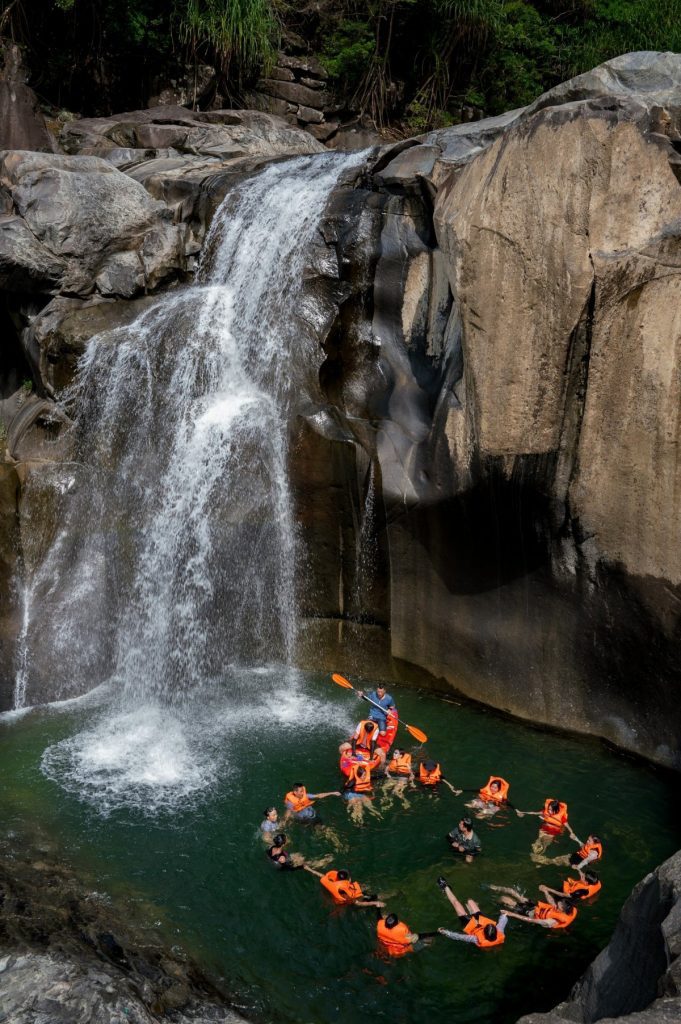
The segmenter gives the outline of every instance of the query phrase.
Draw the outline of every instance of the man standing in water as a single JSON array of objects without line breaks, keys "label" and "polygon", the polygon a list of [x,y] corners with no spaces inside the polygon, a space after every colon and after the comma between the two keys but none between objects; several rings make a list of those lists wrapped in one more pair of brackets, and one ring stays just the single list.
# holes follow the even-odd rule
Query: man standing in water
[{"label": "man standing in water", "polygon": [[447,839],[454,853],[458,853],[462,855],[466,863],[471,864],[475,856],[480,853],[482,848],[479,838],[473,829],[471,819],[467,818],[462,818],[459,822],[457,827],[448,834]]}]

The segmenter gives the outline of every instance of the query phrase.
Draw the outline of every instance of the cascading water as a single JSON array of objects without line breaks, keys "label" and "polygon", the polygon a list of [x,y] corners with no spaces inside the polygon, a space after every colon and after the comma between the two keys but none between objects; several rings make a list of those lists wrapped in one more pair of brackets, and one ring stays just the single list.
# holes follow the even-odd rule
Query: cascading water
[{"label": "cascading water", "polygon": [[31,610],[22,655],[21,698],[31,701],[32,631],[40,629],[40,649],[50,648],[56,678],[52,696],[69,696],[112,678],[121,717],[48,751],[43,763],[47,772],[81,776],[85,755],[92,760],[89,777],[109,785],[112,771],[126,774],[134,761],[129,744],[158,755],[153,781],[173,781],[183,736],[175,736],[172,768],[161,762],[178,719],[169,725],[168,708],[191,702],[195,720],[216,694],[245,685],[252,691],[254,666],[290,665],[297,627],[294,590],[296,541],[287,473],[287,438],[292,399],[299,396],[313,353],[295,324],[306,256],[331,189],[344,169],[360,162],[362,156],[329,154],[273,164],[229,193],[216,215],[204,249],[197,285],[162,299],[129,327],[100,335],[90,342],[67,402],[74,415],[74,461],[60,485],[57,532],[34,571],[25,606]]}]

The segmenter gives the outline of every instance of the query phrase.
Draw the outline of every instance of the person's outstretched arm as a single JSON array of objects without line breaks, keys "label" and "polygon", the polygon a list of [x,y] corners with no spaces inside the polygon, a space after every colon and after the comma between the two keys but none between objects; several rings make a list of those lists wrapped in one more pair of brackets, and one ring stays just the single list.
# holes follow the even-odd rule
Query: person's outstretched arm
[{"label": "person's outstretched arm", "polygon": [[554,922],[550,919],[542,919],[530,918],[509,910],[504,912],[507,917],[515,918],[520,921],[531,924],[538,925],[545,928],[550,928],[554,927]]},{"label": "person's outstretched arm", "polygon": [[322,873],[309,866],[308,864],[304,864],[300,866],[302,866],[307,872],[311,873],[319,878],[323,877]]},{"label": "person's outstretched arm", "polygon": [[462,932],[455,932],[445,928],[438,928],[438,933],[452,940],[476,944],[475,936],[466,934]]}]

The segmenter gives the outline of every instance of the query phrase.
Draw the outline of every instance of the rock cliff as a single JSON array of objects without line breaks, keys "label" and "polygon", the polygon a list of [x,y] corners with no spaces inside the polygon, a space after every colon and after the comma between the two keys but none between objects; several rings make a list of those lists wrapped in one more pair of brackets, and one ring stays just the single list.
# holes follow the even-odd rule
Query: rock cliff
[{"label": "rock cliff", "polygon": [[[293,428],[291,471],[308,549],[299,588],[311,635],[327,637],[315,652],[352,668],[352,651],[329,640],[328,623],[362,623],[382,632],[396,665],[426,672],[472,697],[545,724],[590,732],[666,765],[681,767],[678,653],[680,587],[678,409],[681,111],[681,59],[677,54],[628,54],[552,91],[526,109],[367,152],[366,162],[335,189],[310,260],[301,328],[318,338],[320,356]],[[24,501],[49,458],[62,458],[64,415],[51,399],[70,381],[76,361],[92,333],[131,321],[157,291],[188,281],[214,209],[233,183],[271,158],[324,150],[310,134],[270,114],[244,111],[197,113],[170,106],[65,124],[60,138],[63,154],[6,152],[0,165],[0,271],[6,332],[0,407],[8,456],[1,468],[3,622],[4,705],[8,704],[18,631],[17,557],[29,567],[51,510]]]},{"label": "rock cliff", "polygon": [[[326,553],[312,585],[313,603],[330,615],[362,617],[389,627],[392,656],[426,669],[474,698],[536,721],[591,732],[662,763],[681,768],[681,714],[678,702],[679,566],[679,334],[681,58],[676,55],[636,54],[619,58],[539,99],[532,107],[490,121],[448,129],[382,153],[352,190],[338,193],[326,227],[350,293],[328,335],[321,375],[338,435],[311,442],[309,420],[301,430],[301,504]],[[353,559],[369,488],[379,489],[384,501],[374,503],[374,586],[362,599]],[[352,524],[341,546],[328,535],[328,511],[304,481],[316,465],[324,467],[323,487],[346,488],[345,522]]]},{"label": "rock cliff", "polygon": [[672,1024],[681,1018],[681,854],[676,854],[638,884],[624,905],[610,943],[599,955],[573,989],[568,1000],[549,1013],[524,1016],[517,1024],[591,1024],[596,1021],[608,1022],[615,1019],[632,1024]]}]

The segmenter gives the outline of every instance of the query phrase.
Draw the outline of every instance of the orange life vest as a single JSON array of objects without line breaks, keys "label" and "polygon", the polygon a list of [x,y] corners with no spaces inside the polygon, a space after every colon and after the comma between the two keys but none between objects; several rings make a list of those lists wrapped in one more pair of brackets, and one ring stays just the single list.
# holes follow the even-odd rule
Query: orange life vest
[{"label": "orange life vest", "polygon": [[297,813],[306,807],[311,806],[314,802],[307,795],[306,787],[303,787],[303,795],[298,797],[291,791],[286,794],[285,799],[286,804],[290,802],[292,806],[291,809],[293,813]]},{"label": "orange life vest", "polygon": [[544,822],[543,830],[557,835],[563,828],[568,820],[568,805],[559,801],[559,809],[557,814],[553,815],[549,810],[549,806],[554,802],[553,798],[548,798],[545,802],[542,818]]},{"label": "orange life vest", "polygon": [[396,734],[398,726],[398,720],[396,712],[388,711],[386,718],[386,728],[383,734],[380,733],[376,741],[378,745],[387,752],[393,744]]},{"label": "orange life vest", "polygon": [[345,788],[356,793],[367,793],[372,791],[371,774],[370,762],[361,762],[353,764],[348,775],[348,781]]},{"label": "orange life vest", "polygon": [[477,918],[473,917],[468,921],[463,930],[467,934],[475,936],[477,944],[482,948],[488,948],[503,944],[505,940],[505,935],[497,930],[497,935],[495,939],[490,941],[484,936],[484,930],[486,926],[491,924],[495,925],[498,923],[478,913]]},{"label": "orange life vest", "polygon": [[600,842],[594,843],[587,842],[578,850],[577,854],[582,861],[592,852],[597,851],[597,859],[601,859],[603,852],[602,844]]},{"label": "orange life vest", "polygon": [[412,755],[408,753],[404,753],[397,757],[393,757],[388,766],[388,770],[398,775],[407,776],[411,774]]},{"label": "orange life vest", "polygon": [[[491,775],[486,785],[479,790],[479,798],[485,802],[500,804],[504,802],[508,799],[509,787],[509,783],[500,777]],[[497,782],[501,785],[499,791],[495,794],[491,789],[492,782]]]},{"label": "orange life vest", "polygon": [[578,879],[568,878],[562,882],[562,891],[567,895],[581,899],[587,899],[595,895],[602,887],[600,880],[592,885],[585,881]]},{"label": "orange life vest", "polygon": [[547,903],[539,901],[536,905],[534,915],[535,919],[550,919],[556,922],[553,928],[564,928],[573,922],[577,914],[577,910],[574,906],[570,912],[566,913]]},{"label": "orange life vest", "polygon": [[321,884],[330,894],[337,904],[346,904],[351,903],[360,898],[363,894],[360,884],[349,879],[338,881],[338,873],[335,869],[323,875],[320,880]]},{"label": "orange life vest", "polygon": [[409,938],[410,930],[405,923],[399,922],[392,928],[388,929],[385,924],[385,920],[382,917],[377,923],[377,936],[379,941],[385,947],[386,951],[390,956],[397,957],[403,956],[411,951],[413,947]]},{"label": "orange life vest", "polygon": [[438,763],[432,771],[428,771],[425,767],[425,765],[422,761],[419,766],[419,782],[428,786],[433,786],[439,783],[442,778],[441,766]]},{"label": "orange life vest", "polygon": [[367,719],[360,722],[355,730],[354,737],[357,747],[362,747],[369,750],[372,744],[377,738],[379,731],[378,724],[371,719]]},{"label": "orange life vest", "polygon": [[352,767],[355,761],[351,754],[341,754],[339,761],[339,768],[341,773],[346,776],[349,776]]}]

